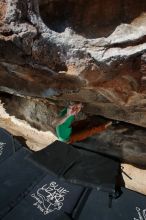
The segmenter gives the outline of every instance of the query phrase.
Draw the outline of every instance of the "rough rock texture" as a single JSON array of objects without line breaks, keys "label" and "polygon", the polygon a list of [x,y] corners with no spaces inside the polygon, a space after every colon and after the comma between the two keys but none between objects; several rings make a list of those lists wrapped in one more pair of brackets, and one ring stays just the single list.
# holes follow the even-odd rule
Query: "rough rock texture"
[{"label": "rough rock texture", "polygon": [[[81,142],[78,142],[74,145],[84,148],[88,149],[89,151],[98,152],[113,156],[120,159],[125,162],[130,163],[137,166],[141,165],[140,166],[146,169],[146,143],[145,128],[140,127],[132,125],[125,123],[121,122],[123,123],[116,123],[114,124],[106,130],[91,137]],[[102,120],[97,118],[93,120]]]},{"label": "rough rock texture", "polygon": [[17,119],[15,116],[11,116],[7,113],[6,112],[1,102],[0,104],[0,126],[10,132],[12,135],[17,136],[17,137],[24,145],[26,144],[31,150],[36,151],[40,150],[40,149],[44,148],[48,145],[58,139],[56,137],[52,132],[48,131],[41,131],[32,127],[24,120]]},{"label": "rough rock texture", "polygon": [[[83,115],[100,115],[112,119],[130,123],[143,127],[139,135],[143,138],[146,126],[146,1],[144,0],[107,0],[104,1],[96,0],[91,1],[87,0],[39,0],[1,0],[0,5],[0,91],[3,92],[1,96],[4,103],[9,114],[14,115],[20,119],[24,119],[33,126],[44,131],[49,129],[53,118],[63,106],[67,106],[70,101],[77,102],[81,102],[84,104]],[[7,98],[2,96],[4,92],[12,95],[10,100],[14,100],[11,104],[7,102]],[[133,140],[138,137],[132,135]],[[135,127],[135,132],[137,132],[137,127]]]}]

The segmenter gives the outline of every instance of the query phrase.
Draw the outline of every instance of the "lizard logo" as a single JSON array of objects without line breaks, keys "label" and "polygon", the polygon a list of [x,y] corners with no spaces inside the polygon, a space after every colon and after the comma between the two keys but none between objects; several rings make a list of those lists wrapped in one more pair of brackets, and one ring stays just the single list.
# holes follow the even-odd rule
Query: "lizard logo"
[{"label": "lizard logo", "polygon": [[63,206],[63,202],[67,193],[70,193],[65,188],[61,187],[55,182],[51,182],[50,184],[46,184],[42,186],[42,187],[38,189],[36,193],[31,194],[31,197],[34,198],[36,202],[33,205],[37,207],[44,215],[46,215],[56,210],[61,210],[62,206]]},{"label": "lizard logo", "polygon": [[136,207],[136,210],[138,214],[138,218],[134,218],[133,220],[146,220],[146,209],[142,210],[138,207]]}]

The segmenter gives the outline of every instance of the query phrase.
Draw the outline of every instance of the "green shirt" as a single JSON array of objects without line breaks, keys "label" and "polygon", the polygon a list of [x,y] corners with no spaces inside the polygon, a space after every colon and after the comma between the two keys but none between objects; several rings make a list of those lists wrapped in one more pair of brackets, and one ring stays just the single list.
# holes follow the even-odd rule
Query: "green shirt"
[{"label": "green shirt", "polygon": [[73,115],[70,116],[61,124],[56,127],[56,132],[59,140],[65,142],[69,141],[72,131],[71,125],[74,120],[75,120],[75,116]]}]

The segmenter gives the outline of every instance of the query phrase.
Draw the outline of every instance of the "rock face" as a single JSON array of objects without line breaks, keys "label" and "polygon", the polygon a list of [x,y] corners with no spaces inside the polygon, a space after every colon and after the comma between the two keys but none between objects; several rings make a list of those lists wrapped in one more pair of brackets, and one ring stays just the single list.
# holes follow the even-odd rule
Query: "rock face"
[{"label": "rock face", "polygon": [[[109,129],[108,129],[89,138],[88,138],[81,142],[77,142],[75,145],[89,150],[90,151],[103,153],[107,155],[113,156],[120,159],[125,162],[130,163],[137,166],[142,166],[140,167],[146,168],[146,144],[145,129],[140,127],[121,122],[113,124]],[[96,118],[96,120],[94,117],[94,121],[97,120],[99,121],[101,119]]]},{"label": "rock face", "polygon": [[[53,109],[54,116],[60,108],[67,106],[70,101],[77,102],[81,102],[84,104],[83,115],[100,115],[112,119],[130,123],[143,127],[145,134],[146,122],[146,1],[133,0],[104,0],[106,1],[95,0],[91,1],[87,0],[39,0],[1,0],[0,5],[0,86],[1,96],[7,110],[10,114],[23,119],[43,130],[48,130],[51,123],[47,118],[56,117],[48,114],[47,109]],[[43,119],[39,116],[38,125],[34,107],[31,116],[21,109],[29,109],[33,101],[27,101],[36,99],[40,106],[44,106],[45,111],[41,110],[39,114],[44,114]],[[8,98],[3,97],[3,93],[11,94],[13,99],[12,106],[7,102]],[[13,104],[20,107],[12,108]]]}]

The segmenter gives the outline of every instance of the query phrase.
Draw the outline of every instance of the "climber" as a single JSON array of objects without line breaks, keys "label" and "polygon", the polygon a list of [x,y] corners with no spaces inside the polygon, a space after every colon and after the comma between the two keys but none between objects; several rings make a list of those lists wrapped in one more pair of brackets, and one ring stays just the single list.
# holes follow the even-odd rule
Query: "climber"
[{"label": "climber", "polygon": [[53,127],[55,127],[56,133],[59,140],[68,143],[75,143],[73,142],[81,141],[99,132],[101,132],[107,129],[112,123],[111,121],[108,122],[100,125],[94,124],[92,125],[94,126],[86,126],[88,121],[88,118],[87,120],[75,121],[76,117],[83,107],[84,106],[81,103],[77,104],[69,105],[69,107],[68,108],[64,108],[60,113],[58,118],[53,122]]}]

